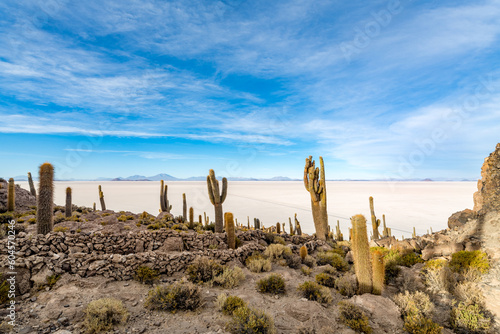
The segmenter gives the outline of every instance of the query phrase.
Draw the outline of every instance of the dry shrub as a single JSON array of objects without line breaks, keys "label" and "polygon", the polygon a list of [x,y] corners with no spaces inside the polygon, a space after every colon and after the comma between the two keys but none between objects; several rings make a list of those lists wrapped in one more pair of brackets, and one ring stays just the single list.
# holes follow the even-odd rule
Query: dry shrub
[{"label": "dry shrub", "polygon": [[347,326],[356,331],[367,334],[371,333],[372,329],[369,325],[368,318],[361,308],[351,303],[345,301],[341,301],[338,305],[340,314],[340,321]]},{"label": "dry shrub", "polygon": [[253,272],[258,273],[263,272],[267,272],[271,271],[272,267],[271,259],[267,259],[263,257],[259,254],[255,254],[247,258],[245,263],[248,269]]},{"label": "dry shrub", "polygon": [[276,294],[274,295],[280,294],[284,294],[286,290],[285,285],[285,281],[282,275],[276,274],[272,274],[267,277],[262,279],[257,282],[257,290],[260,292],[265,293]]},{"label": "dry shrub", "polygon": [[298,286],[298,290],[302,293],[302,296],[312,301],[317,301],[326,304],[331,303],[333,299],[329,288],[320,285],[313,281],[307,281]]},{"label": "dry shrub", "polygon": [[88,333],[97,333],[106,331],[107,332],[111,331],[115,326],[126,322],[128,318],[129,314],[122,302],[116,299],[108,298],[104,298],[93,301],[88,304],[85,310],[85,316],[84,325]]},{"label": "dry shrub", "polygon": [[456,285],[453,291],[453,295],[460,301],[462,301],[468,304],[476,304],[482,306],[484,305],[484,297],[482,292],[477,283],[473,282],[466,281]]},{"label": "dry shrub", "polygon": [[262,311],[255,309],[244,306],[246,307],[238,307],[233,313],[232,317],[232,321],[228,323],[227,327],[229,331],[233,334],[272,334],[276,333],[276,331],[272,317]]},{"label": "dry shrub", "polygon": [[484,333],[488,331],[491,325],[491,318],[487,317],[479,305],[471,304],[467,305],[465,302],[461,302],[452,308],[450,316],[450,322],[453,328],[460,333]]},{"label": "dry shrub", "polygon": [[202,299],[200,288],[192,283],[188,282],[179,282],[164,286],[157,286],[149,291],[145,303],[145,307],[152,310],[161,310],[175,312],[179,310],[195,310],[201,305]]},{"label": "dry shrub", "polygon": [[221,294],[217,297],[216,302],[216,306],[219,311],[226,315],[232,315],[236,309],[242,307],[246,307],[246,304],[244,300],[239,297],[235,296],[228,296],[225,294]]},{"label": "dry shrub", "polygon": [[345,275],[335,280],[335,287],[338,291],[341,294],[345,296],[350,297],[354,296],[357,290],[357,281],[355,276],[349,275]]},{"label": "dry shrub", "polygon": [[210,281],[211,285],[218,286],[229,289],[236,287],[245,279],[245,275],[242,269],[238,267],[228,268],[230,267],[224,267],[222,274],[215,277]]},{"label": "dry shrub", "polygon": [[186,273],[188,280],[194,283],[210,282],[217,276],[223,273],[224,267],[219,263],[206,257],[197,258],[186,270]]},{"label": "dry shrub", "polygon": [[401,312],[405,316],[414,313],[420,313],[427,317],[431,317],[434,309],[434,305],[431,301],[428,295],[422,292],[418,291],[411,293],[405,290],[405,293],[399,293],[394,297],[394,301],[398,306]]},{"label": "dry shrub", "polygon": [[264,256],[268,258],[272,261],[276,261],[285,257],[283,256],[291,255],[292,253],[291,249],[289,247],[279,244],[272,244],[268,246],[264,252]]}]

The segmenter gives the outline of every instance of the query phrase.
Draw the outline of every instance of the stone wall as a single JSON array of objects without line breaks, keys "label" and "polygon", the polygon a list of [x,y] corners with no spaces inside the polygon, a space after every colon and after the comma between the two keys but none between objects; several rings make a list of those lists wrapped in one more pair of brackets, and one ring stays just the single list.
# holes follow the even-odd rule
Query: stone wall
[{"label": "stone wall", "polygon": [[[180,232],[162,229],[155,231],[143,231],[136,233],[115,234],[98,232],[94,233],[68,233],[58,232],[45,235],[33,235],[21,232],[16,238],[17,248],[16,268],[24,284],[20,284],[21,295],[28,292],[33,283],[43,283],[46,277],[55,274],[68,273],[85,277],[100,275],[118,280],[132,279],[137,268],[142,265],[148,266],[168,276],[185,270],[197,257],[204,256],[219,260],[223,264],[236,260],[243,261],[255,251],[263,251],[267,245],[265,232],[259,231],[247,231],[236,234],[244,244],[235,250],[227,249],[225,233],[215,233]],[[284,235],[283,238],[291,242],[290,247],[297,253],[301,244],[306,244],[311,251],[323,243],[310,237],[290,236]],[[0,242],[0,262],[4,272],[7,267],[7,240],[3,238]]]}]

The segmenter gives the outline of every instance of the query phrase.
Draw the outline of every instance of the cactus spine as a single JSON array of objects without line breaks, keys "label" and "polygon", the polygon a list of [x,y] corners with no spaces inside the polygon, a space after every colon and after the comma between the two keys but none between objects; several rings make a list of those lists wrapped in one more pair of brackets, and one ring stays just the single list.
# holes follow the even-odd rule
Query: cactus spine
[{"label": "cactus spine", "polygon": [[370,254],[366,223],[366,218],[362,215],[357,215],[352,218],[352,243],[354,262],[355,271],[358,282],[358,291],[360,294],[372,292],[372,278],[370,258]]},{"label": "cactus spine", "polygon": [[315,162],[310,155],[306,160],[304,171],[304,183],[306,190],[310,193],[311,199],[311,204],[313,217],[317,238],[321,240],[326,240],[328,232],[327,200],[326,197],[326,185],[323,158],[319,157],[321,168],[315,168]]},{"label": "cactus spine", "polygon": [[28,180],[30,189],[30,193],[36,198],[36,191],[32,177],[31,173],[29,171],[28,174]]},{"label": "cactus spine", "polygon": [[300,248],[299,253],[302,260],[303,261],[308,254],[308,250],[306,246],[304,245]]},{"label": "cactus spine", "polygon": [[226,228],[227,240],[228,248],[233,249],[235,249],[235,228],[233,218],[233,214],[227,211],[224,215],[224,219],[226,223]]},{"label": "cactus spine", "polygon": [[373,240],[378,240],[380,237],[379,233],[378,228],[380,225],[380,220],[377,219],[375,215],[373,197],[370,196],[369,199],[370,206],[371,218],[373,233]]},{"label": "cactus spine", "polygon": [[372,293],[377,295],[381,295],[383,290],[384,286],[385,273],[384,258],[383,254],[379,251],[374,251],[372,255],[373,255],[372,263],[373,279],[373,289]]},{"label": "cactus spine", "polygon": [[15,211],[15,186],[14,179],[12,178],[10,178],[8,184],[8,194],[7,207],[7,211]]},{"label": "cactus spine", "polygon": [[53,166],[49,163],[45,163],[40,166],[39,171],[39,187],[37,199],[37,213],[36,217],[37,221],[37,234],[46,234],[52,231],[53,227],[53,190],[54,170]]},{"label": "cactus spine", "polygon": [[99,197],[101,206],[101,210],[104,211],[106,210],[106,207],[104,198],[104,194],[103,194],[101,185],[98,186],[99,193]]},{"label": "cactus spine", "polygon": [[160,195],[160,208],[161,212],[166,212],[170,213],[172,207],[173,206],[169,204],[167,192],[168,192],[168,186],[164,184],[164,180],[161,180]]},{"label": "cactus spine", "polygon": [[223,232],[223,212],[222,205],[225,200],[227,193],[227,179],[224,177],[222,181],[222,190],[220,194],[219,187],[219,181],[217,180],[213,169],[210,169],[207,179],[208,194],[211,202],[215,209],[215,232],[219,233]]},{"label": "cactus spine", "polygon": [[65,217],[69,218],[70,217],[72,216],[72,189],[69,187],[67,187],[66,190],[66,200],[65,213]]}]

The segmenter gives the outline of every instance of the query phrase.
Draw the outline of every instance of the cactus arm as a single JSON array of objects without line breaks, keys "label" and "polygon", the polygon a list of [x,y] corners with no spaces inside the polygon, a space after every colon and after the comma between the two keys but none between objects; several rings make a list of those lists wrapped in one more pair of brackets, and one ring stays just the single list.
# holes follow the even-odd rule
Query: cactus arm
[{"label": "cactus arm", "polygon": [[222,181],[222,193],[220,199],[220,203],[223,203],[225,201],[227,194],[227,178],[224,177]]},{"label": "cactus arm", "polygon": [[210,176],[207,176],[207,181],[208,193],[210,201],[212,205],[215,205],[215,202],[214,193],[211,181]]}]

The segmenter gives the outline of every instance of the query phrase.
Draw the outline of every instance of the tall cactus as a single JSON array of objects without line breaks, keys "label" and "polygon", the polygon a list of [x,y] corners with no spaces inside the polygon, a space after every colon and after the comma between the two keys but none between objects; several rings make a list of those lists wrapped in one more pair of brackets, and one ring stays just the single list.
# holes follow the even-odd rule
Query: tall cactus
[{"label": "tall cactus", "polygon": [[225,200],[227,193],[227,179],[224,177],[222,181],[222,190],[220,194],[219,189],[219,181],[217,180],[213,169],[210,169],[207,179],[208,194],[211,202],[214,206],[215,210],[215,232],[219,233],[223,232],[223,212],[222,205]]},{"label": "tall cactus", "polygon": [[194,211],[193,207],[190,207],[189,210],[189,227],[190,229],[194,229]]},{"label": "tall cactus", "polygon": [[96,209],[96,204],[97,203],[93,202],[93,210],[95,213]]},{"label": "tall cactus", "polygon": [[372,253],[373,258],[372,261],[373,283],[373,288],[372,292],[377,295],[381,295],[384,288],[385,271],[384,260],[384,256],[381,252],[377,250]]},{"label": "tall cactus", "polygon": [[101,185],[98,186],[99,193],[99,197],[101,206],[101,210],[104,211],[106,210],[105,199],[104,201],[104,196]]},{"label": "tall cactus", "polygon": [[203,226],[202,217],[201,213],[198,218],[199,218],[198,222],[200,226]]},{"label": "tall cactus", "polygon": [[281,225],[278,221],[276,224],[276,232],[277,234],[281,234]]},{"label": "tall cactus", "polygon": [[340,228],[340,224],[339,220],[337,220],[336,233],[336,240],[339,241],[343,241],[343,234],[341,232]]},{"label": "tall cactus", "polygon": [[254,218],[254,229],[256,230],[260,230],[260,220],[258,218]]},{"label": "tall cactus", "polygon": [[170,213],[172,206],[169,202],[167,193],[168,191],[168,186],[164,184],[164,180],[161,180],[160,195],[160,208],[161,212],[166,212]]},{"label": "tall cactus", "polygon": [[182,194],[183,200],[183,220],[186,221],[187,221],[188,217],[187,216],[187,207],[186,194],[184,193]]},{"label": "tall cactus", "polygon": [[327,203],[326,192],[326,185],[323,158],[319,156],[320,164],[320,168],[315,167],[315,162],[310,155],[306,160],[304,171],[304,183],[306,190],[310,193],[311,199],[311,204],[313,217],[317,238],[321,240],[327,240],[328,228]]},{"label": "tall cactus", "polygon": [[46,234],[52,231],[53,227],[53,194],[54,188],[53,184],[54,176],[54,170],[53,166],[49,163],[45,163],[40,166],[39,171],[39,187],[37,199],[37,213],[36,217],[37,221],[37,234]]},{"label": "tall cactus", "polygon": [[29,171],[28,174],[28,180],[30,189],[30,193],[36,198],[36,191],[32,177],[31,173]]},{"label": "tall cactus", "polygon": [[233,219],[233,214],[227,211],[224,215],[224,219],[226,223],[226,228],[227,240],[228,248],[232,249],[236,249],[235,238],[235,227]]},{"label": "tall cactus", "polygon": [[352,246],[355,271],[358,282],[358,291],[360,294],[372,292],[372,278],[370,258],[370,254],[366,223],[366,218],[362,215],[357,215],[352,218]]},{"label": "tall cactus", "polygon": [[12,178],[10,178],[8,184],[8,194],[7,207],[7,211],[15,211],[15,186],[14,179]]},{"label": "tall cactus", "polygon": [[373,233],[373,240],[378,240],[380,237],[379,233],[378,228],[380,225],[380,220],[376,218],[374,208],[374,204],[373,197],[370,196],[369,199],[370,206],[371,218]]},{"label": "tall cactus", "polygon": [[69,187],[67,187],[66,190],[66,198],[65,213],[65,217],[69,218],[70,217],[72,216],[72,189]]},{"label": "tall cactus", "polygon": [[289,217],[289,224],[290,236],[293,236],[294,234],[294,230],[293,225],[291,221],[291,217]]}]

